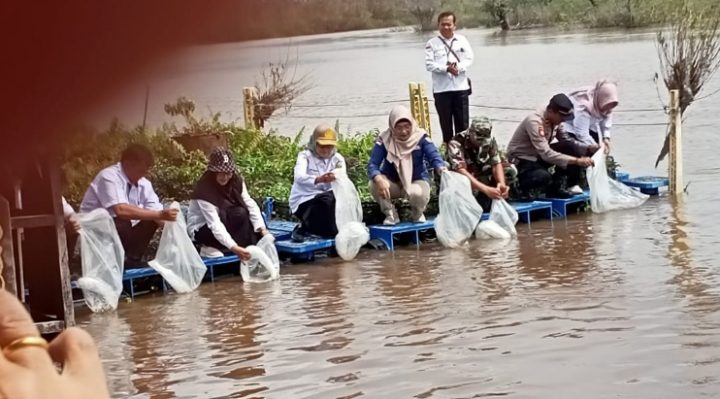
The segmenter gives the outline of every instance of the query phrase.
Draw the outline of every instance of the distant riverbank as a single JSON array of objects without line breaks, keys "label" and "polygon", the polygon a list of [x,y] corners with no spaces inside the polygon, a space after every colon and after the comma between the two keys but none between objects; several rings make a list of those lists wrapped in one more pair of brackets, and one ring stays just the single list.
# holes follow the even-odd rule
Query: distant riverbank
[{"label": "distant riverbank", "polygon": [[[230,42],[265,38],[286,37],[369,29],[413,26],[417,29],[434,30],[436,14],[444,10],[452,10],[458,15],[458,26],[463,28],[494,27],[505,30],[522,29],[538,27],[627,28],[647,27],[666,23],[681,2],[677,0],[483,0],[479,1],[461,0],[444,0],[441,8],[439,0],[420,0],[413,2],[410,7],[405,0],[355,0],[339,2],[335,0],[314,0],[298,1],[276,0],[249,0],[236,3],[237,10],[230,10],[221,17],[203,40],[210,42]],[[699,6],[712,6],[712,0],[689,0]]]}]

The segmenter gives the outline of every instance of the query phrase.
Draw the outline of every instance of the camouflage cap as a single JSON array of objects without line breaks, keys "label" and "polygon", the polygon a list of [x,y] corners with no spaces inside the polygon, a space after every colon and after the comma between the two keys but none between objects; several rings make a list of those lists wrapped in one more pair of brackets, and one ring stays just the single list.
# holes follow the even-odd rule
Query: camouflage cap
[{"label": "camouflage cap", "polygon": [[470,124],[468,131],[474,135],[479,138],[487,138],[491,137],[492,127],[492,122],[488,117],[482,116],[480,117],[473,117]]}]

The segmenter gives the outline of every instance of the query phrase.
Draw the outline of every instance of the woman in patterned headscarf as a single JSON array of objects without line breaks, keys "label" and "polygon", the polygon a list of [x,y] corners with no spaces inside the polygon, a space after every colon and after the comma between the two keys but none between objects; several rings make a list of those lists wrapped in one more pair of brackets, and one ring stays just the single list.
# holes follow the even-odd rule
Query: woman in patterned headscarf
[{"label": "woman in patterned headscarf", "polygon": [[197,242],[201,244],[201,256],[210,257],[221,257],[225,251],[230,251],[245,261],[251,256],[243,247],[256,244],[261,236],[268,234],[260,209],[256,203],[250,196],[242,178],[237,172],[232,153],[226,149],[218,148],[211,153],[207,169],[196,185],[192,194],[188,215],[188,234]]}]

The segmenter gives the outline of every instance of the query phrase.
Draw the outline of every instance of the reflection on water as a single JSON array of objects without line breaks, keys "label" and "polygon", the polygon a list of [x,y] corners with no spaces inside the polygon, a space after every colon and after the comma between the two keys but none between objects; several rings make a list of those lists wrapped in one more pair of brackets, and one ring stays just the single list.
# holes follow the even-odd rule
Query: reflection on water
[{"label": "reflection on water", "polygon": [[[678,203],[666,197],[652,198],[641,208],[599,215],[577,214],[566,219],[519,225],[517,240],[474,242],[466,248],[450,250],[433,243],[401,248],[395,252],[364,250],[353,263],[328,258],[309,265],[292,265],[283,269],[280,281],[248,286],[235,277],[204,284],[193,294],[143,297],[121,305],[116,313],[98,316],[80,312],[78,319],[98,341],[115,398],[471,398],[494,397],[533,398],[674,398],[719,397],[720,387],[720,294],[717,259],[720,254],[720,209],[717,205],[717,169],[707,162],[720,144],[717,121],[709,117],[720,104],[720,95],[695,104],[690,118],[703,123],[687,129],[684,167],[691,194]],[[651,34],[616,32],[576,34],[531,31],[496,37],[484,31],[468,31],[478,57],[474,72],[479,87],[472,101],[521,106],[538,102],[561,87],[574,87],[611,74],[621,82],[621,107],[638,108],[658,106],[651,78],[656,68]],[[377,104],[407,95],[404,82],[428,78],[421,61],[422,40],[410,32],[375,32],[298,38],[304,64],[317,66],[324,80],[304,101],[320,103],[353,103],[337,112],[373,113],[381,108]],[[191,64],[168,76],[174,86],[166,95],[188,94],[217,110],[240,109],[241,88],[265,53],[283,48],[287,42],[278,40],[202,47],[191,51]],[[664,137],[664,128],[618,126],[613,129],[613,153],[624,169],[636,174],[656,174],[651,165]],[[296,132],[302,124],[318,122],[313,109],[302,109],[302,119],[278,118],[278,123]],[[617,122],[651,122],[665,115],[617,113]],[[384,127],[386,117],[366,120],[342,119],[353,126]],[[498,121],[496,130],[499,142],[506,143],[514,125]],[[509,119],[522,117],[510,111],[487,110],[492,118]],[[354,71],[351,80],[336,71]]]}]

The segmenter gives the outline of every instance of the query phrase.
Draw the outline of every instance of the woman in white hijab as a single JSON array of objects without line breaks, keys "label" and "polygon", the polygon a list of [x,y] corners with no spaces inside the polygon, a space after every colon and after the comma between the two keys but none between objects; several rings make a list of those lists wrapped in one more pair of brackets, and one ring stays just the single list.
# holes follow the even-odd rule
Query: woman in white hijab
[{"label": "woman in white hijab", "polygon": [[425,165],[426,161],[439,173],[445,170],[445,162],[434,144],[427,135],[425,131],[419,128],[410,111],[402,106],[395,106],[389,116],[389,128],[379,136],[372,151],[368,167],[368,176],[370,180],[370,190],[375,201],[379,203],[381,210],[385,216],[384,224],[393,225],[399,223],[399,217],[397,211],[392,203],[392,199],[403,198],[408,198],[412,209],[412,216],[413,222],[425,222],[424,212],[430,197],[429,173]]}]

